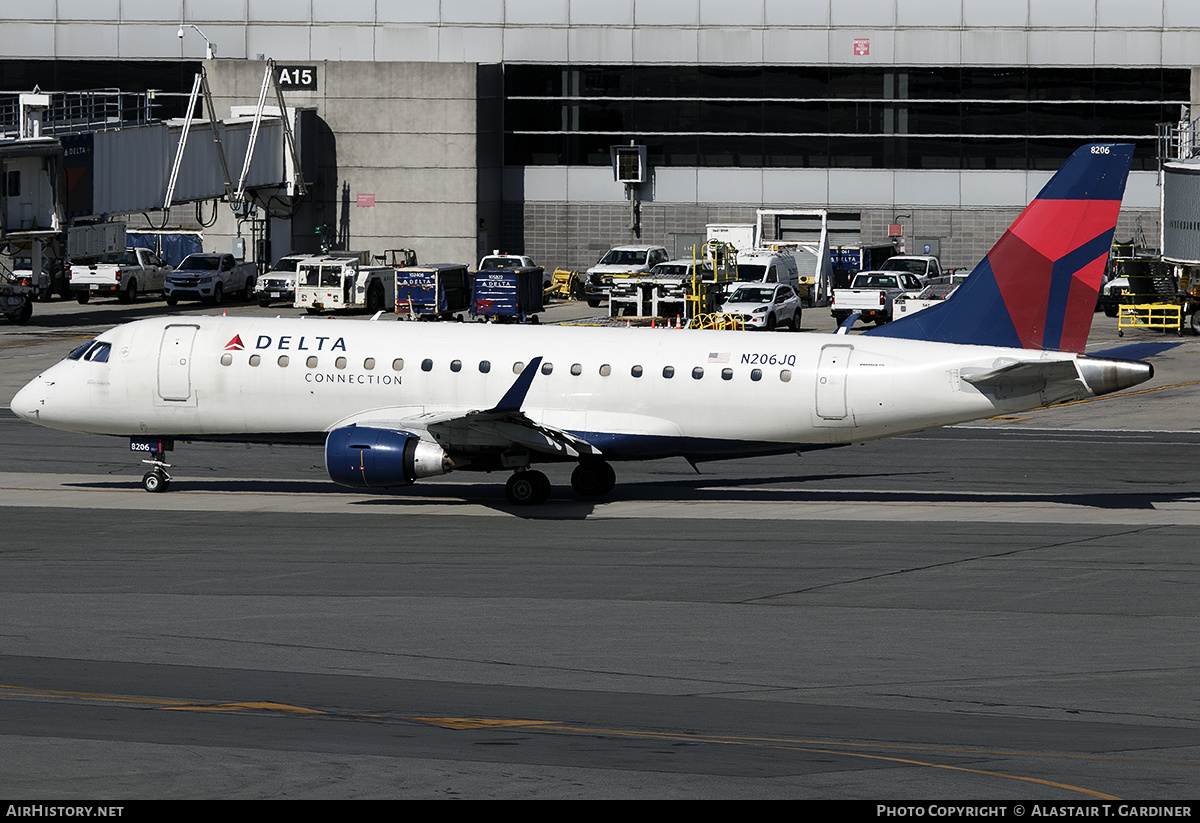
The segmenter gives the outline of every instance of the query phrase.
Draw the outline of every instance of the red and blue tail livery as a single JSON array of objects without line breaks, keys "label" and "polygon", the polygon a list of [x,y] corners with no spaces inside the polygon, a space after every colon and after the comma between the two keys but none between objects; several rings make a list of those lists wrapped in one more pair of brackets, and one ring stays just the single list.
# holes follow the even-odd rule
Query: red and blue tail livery
[{"label": "red and blue tail livery", "polygon": [[1026,208],[966,280],[945,302],[882,327],[863,332],[870,335],[960,344],[1082,352],[1085,347],[1132,160],[1132,144],[1090,144],[1077,150]]}]

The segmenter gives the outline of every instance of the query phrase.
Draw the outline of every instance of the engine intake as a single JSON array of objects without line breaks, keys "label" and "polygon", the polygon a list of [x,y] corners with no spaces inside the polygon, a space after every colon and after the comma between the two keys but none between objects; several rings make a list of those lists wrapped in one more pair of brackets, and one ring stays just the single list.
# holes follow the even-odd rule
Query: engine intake
[{"label": "engine intake", "polygon": [[327,471],[331,479],[338,484],[360,488],[385,488],[410,485],[418,479],[445,474],[452,470],[452,465],[448,456],[439,445],[421,440],[418,435],[405,431],[377,428],[366,426],[350,426],[330,431],[325,444],[325,458]]}]

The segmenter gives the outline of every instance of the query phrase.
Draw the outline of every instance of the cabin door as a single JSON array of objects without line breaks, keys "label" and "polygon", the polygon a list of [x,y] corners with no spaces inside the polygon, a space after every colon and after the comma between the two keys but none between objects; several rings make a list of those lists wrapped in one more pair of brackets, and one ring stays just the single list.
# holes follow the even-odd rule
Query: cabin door
[{"label": "cabin door", "polygon": [[853,426],[854,420],[847,399],[847,376],[848,366],[853,346],[840,343],[822,346],[816,375],[814,423],[819,426]]},{"label": "cabin door", "polygon": [[191,325],[168,325],[164,331],[158,361],[158,393],[161,400],[174,401],[187,401],[192,398],[191,379],[191,365],[193,345],[199,326]]}]

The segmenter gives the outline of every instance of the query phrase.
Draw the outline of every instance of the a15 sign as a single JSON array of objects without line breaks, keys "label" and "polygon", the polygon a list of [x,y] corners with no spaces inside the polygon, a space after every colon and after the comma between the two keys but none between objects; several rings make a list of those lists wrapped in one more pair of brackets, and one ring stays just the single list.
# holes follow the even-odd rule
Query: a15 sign
[{"label": "a15 sign", "polygon": [[290,66],[276,65],[278,86],[283,90],[300,90],[315,91],[317,87],[316,66]]}]

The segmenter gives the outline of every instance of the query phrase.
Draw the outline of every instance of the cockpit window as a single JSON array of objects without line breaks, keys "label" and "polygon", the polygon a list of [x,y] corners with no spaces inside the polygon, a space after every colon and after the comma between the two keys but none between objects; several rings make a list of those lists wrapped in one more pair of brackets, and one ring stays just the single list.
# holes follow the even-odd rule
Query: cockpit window
[{"label": "cockpit window", "polygon": [[83,360],[91,362],[108,362],[111,347],[110,343],[92,340],[77,348],[68,355],[67,359],[76,361]]}]

